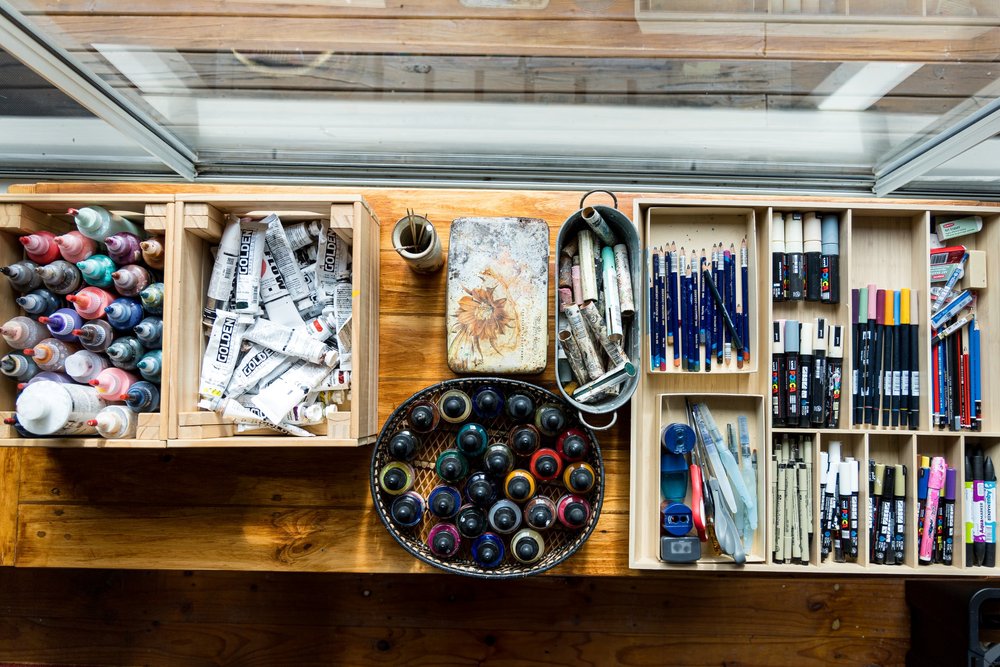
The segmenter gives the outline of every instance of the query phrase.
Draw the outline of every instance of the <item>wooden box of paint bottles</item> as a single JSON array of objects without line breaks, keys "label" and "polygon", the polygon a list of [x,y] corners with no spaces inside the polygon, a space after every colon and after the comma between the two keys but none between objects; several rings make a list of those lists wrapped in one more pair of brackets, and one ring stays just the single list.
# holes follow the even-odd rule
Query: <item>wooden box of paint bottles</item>
[{"label": "wooden box of paint bottles", "polygon": [[[178,363],[169,392],[173,407],[168,447],[281,446],[354,446],[372,443],[377,435],[378,363],[379,222],[361,197],[353,195],[282,194],[178,194],[176,200],[177,214],[171,240],[176,246],[173,268],[180,307],[173,333]],[[265,412],[274,407],[251,389],[240,397],[249,407],[229,398],[223,386],[235,372],[262,374],[250,355],[236,354],[246,368],[236,367],[221,375],[212,390],[208,373],[202,374],[207,349],[216,352],[220,349],[212,334],[218,328],[226,338],[232,333],[216,319],[216,312],[250,309],[240,295],[210,302],[218,255],[230,252],[238,275],[243,245],[256,242],[250,228],[262,230],[270,222],[270,231],[290,241],[303,265],[292,268],[296,276],[287,275],[278,253],[264,253],[261,289],[265,303],[257,305],[258,319],[293,327],[307,321],[328,328],[322,339],[338,352],[326,352],[322,363],[335,370],[315,388],[334,387],[320,392],[321,401],[290,428],[279,431],[252,423],[261,413],[253,407],[256,398]],[[332,306],[320,312],[320,303],[313,303],[315,313],[301,316],[303,302],[290,297],[297,283],[312,294],[322,289],[336,308],[336,325]],[[269,380],[290,378],[296,367],[272,369]],[[233,410],[246,417],[242,426],[236,424]],[[336,282],[324,288],[322,281],[336,273]],[[205,400],[214,390],[218,395],[214,405]],[[263,230],[255,238],[264,242]],[[263,262],[259,253],[253,262]]]},{"label": "wooden box of paint bottles", "polygon": [[[170,331],[177,305],[168,274],[173,248],[165,240],[175,208],[171,195],[79,194],[0,195],[0,264],[8,275],[0,280],[0,321],[5,324],[19,317],[29,336],[43,338],[31,348],[16,336],[3,342],[5,376],[0,379],[0,443],[8,446],[162,448],[166,445],[170,407],[166,393],[159,391],[160,381],[165,385],[174,361]],[[111,272],[128,265],[143,285],[151,286],[149,309],[141,306],[138,292],[110,280]],[[142,393],[140,412],[123,409],[122,393],[133,380],[144,380],[135,390]],[[114,349],[130,350],[117,369],[105,352],[112,339],[124,341]],[[143,365],[149,378],[140,377],[132,356],[152,354]],[[128,240],[129,248],[104,243],[105,234]],[[44,267],[45,280],[31,279],[32,266]],[[118,317],[105,314],[104,307],[120,297],[122,302],[111,309]],[[132,326],[147,319],[140,342]],[[113,407],[98,419],[101,408]],[[74,334],[79,324],[83,338]],[[57,272],[66,279],[57,284]]]}]

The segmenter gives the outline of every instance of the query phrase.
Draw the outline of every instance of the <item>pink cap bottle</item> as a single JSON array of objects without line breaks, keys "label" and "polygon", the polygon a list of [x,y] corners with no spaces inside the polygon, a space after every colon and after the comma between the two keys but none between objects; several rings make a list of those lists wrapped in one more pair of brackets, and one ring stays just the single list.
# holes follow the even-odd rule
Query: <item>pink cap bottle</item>
[{"label": "pink cap bottle", "polygon": [[121,267],[111,274],[115,289],[123,296],[129,297],[136,296],[152,282],[152,276],[146,268],[136,264],[130,264]]},{"label": "pink cap bottle", "polygon": [[142,252],[139,238],[134,234],[130,232],[120,232],[107,237],[105,241],[108,256],[118,265],[134,264],[140,261],[142,257]]},{"label": "pink cap bottle", "polygon": [[0,327],[0,333],[7,344],[13,348],[26,348],[33,347],[50,335],[46,326],[26,316],[18,316],[9,320]]},{"label": "pink cap bottle", "polygon": [[81,348],[77,345],[61,341],[54,338],[46,338],[34,346],[23,351],[26,356],[32,357],[38,367],[44,371],[65,372],[65,359]]},{"label": "pink cap bottle", "polygon": [[67,295],[66,299],[70,302],[82,318],[90,320],[102,318],[104,316],[106,307],[115,300],[116,296],[101,288],[93,286],[88,286],[75,294]]},{"label": "pink cap bottle", "polygon": [[62,258],[69,262],[74,263],[80,262],[88,258],[97,251],[97,242],[85,236],[77,230],[74,230],[65,234],[55,237],[54,242],[57,246]]},{"label": "pink cap bottle", "polygon": [[47,231],[43,230],[18,238],[24,248],[27,256],[30,260],[42,265],[48,264],[60,258],[59,247],[54,243],[55,235]]},{"label": "pink cap bottle", "polygon": [[127,394],[130,387],[139,380],[136,376],[119,368],[111,367],[103,370],[94,378],[87,383],[95,387],[99,396],[105,400],[119,402],[122,394]]}]

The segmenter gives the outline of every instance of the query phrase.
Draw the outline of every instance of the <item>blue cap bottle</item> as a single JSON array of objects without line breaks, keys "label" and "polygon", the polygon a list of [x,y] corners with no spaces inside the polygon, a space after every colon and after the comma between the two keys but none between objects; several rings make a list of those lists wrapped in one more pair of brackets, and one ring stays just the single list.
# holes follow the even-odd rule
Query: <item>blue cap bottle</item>
[{"label": "blue cap bottle", "polygon": [[27,314],[37,316],[49,315],[64,306],[63,301],[56,295],[52,292],[46,289],[36,289],[17,298],[16,302]]},{"label": "blue cap bottle", "polygon": [[162,347],[162,335],[163,327],[162,318],[155,316],[149,316],[140,321],[133,329],[134,334],[147,349],[157,349]]},{"label": "blue cap bottle", "polygon": [[136,412],[157,412],[160,402],[160,393],[158,387],[154,384],[147,381],[140,381],[132,384],[124,398],[126,406]]},{"label": "blue cap bottle", "polygon": [[428,498],[428,509],[434,516],[444,519],[449,519],[455,516],[459,511],[462,505],[462,500],[461,495],[458,490],[450,486],[444,485],[439,485],[432,490]]},{"label": "blue cap bottle", "polygon": [[477,417],[483,419],[490,419],[498,417],[502,412],[504,405],[504,401],[503,396],[500,391],[491,386],[485,386],[476,391],[472,399],[472,408]]},{"label": "blue cap bottle", "polygon": [[162,356],[162,351],[158,349],[147,352],[137,363],[137,368],[142,377],[146,380],[157,384],[161,384]]},{"label": "blue cap bottle", "polygon": [[502,540],[497,534],[487,532],[474,540],[471,549],[473,558],[482,568],[491,569],[498,567],[503,562],[505,554],[505,549]]},{"label": "blue cap bottle", "polygon": [[424,508],[424,503],[420,495],[413,491],[407,491],[394,499],[390,508],[390,516],[395,524],[405,528],[416,526],[422,519]]},{"label": "blue cap bottle", "polygon": [[478,424],[472,423],[468,423],[461,427],[456,438],[456,445],[459,451],[463,453],[466,457],[473,458],[479,457],[485,452],[488,442],[488,436],[485,428]]},{"label": "blue cap bottle", "polygon": [[114,300],[105,310],[105,315],[109,323],[117,330],[121,331],[134,329],[143,319],[144,315],[142,306],[134,299],[122,297]]}]

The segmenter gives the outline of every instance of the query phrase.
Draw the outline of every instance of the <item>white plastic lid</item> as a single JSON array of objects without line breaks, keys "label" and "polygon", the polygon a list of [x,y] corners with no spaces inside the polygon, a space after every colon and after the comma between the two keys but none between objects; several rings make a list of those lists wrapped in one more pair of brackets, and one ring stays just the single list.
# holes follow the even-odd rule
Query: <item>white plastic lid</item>
[{"label": "white plastic lid", "polygon": [[838,465],[841,461],[841,442],[834,440],[829,443],[829,459],[831,467]]},{"label": "white plastic lid", "polygon": [[793,213],[786,219],[785,230],[785,251],[790,254],[803,253],[803,219],[801,213]]},{"label": "white plastic lid", "polygon": [[772,227],[771,231],[772,245],[772,252],[785,252],[785,222],[783,213],[775,211],[772,215]]},{"label": "white plastic lid", "polygon": [[72,412],[72,400],[67,391],[60,383],[46,380],[30,383],[21,393],[16,400],[16,415],[20,423],[27,431],[40,435],[51,435],[64,427]]},{"label": "white plastic lid", "polygon": [[804,252],[809,253],[819,253],[822,249],[822,238],[821,223],[820,219],[815,212],[805,213],[803,229]]}]

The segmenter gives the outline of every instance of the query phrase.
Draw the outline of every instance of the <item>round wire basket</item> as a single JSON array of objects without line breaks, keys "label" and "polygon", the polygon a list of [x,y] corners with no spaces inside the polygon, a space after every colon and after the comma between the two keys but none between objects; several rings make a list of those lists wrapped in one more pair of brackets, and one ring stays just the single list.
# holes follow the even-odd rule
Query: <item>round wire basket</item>
[{"label": "round wire basket", "polygon": [[[386,421],[379,435],[372,457],[370,487],[376,510],[387,530],[405,549],[421,561],[451,573],[487,579],[517,578],[541,573],[554,567],[569,557],[584,544],[596,526],[602,505],[604,492],[604,470],[599,445],[593,431],[579,420],[575,410],[564,400],[547,390],[527,382],[497,377],[478,377],[449,380],[424,388],[395,409]],[[508,431],[518,423],[503,412],[496,418],[481,419],[472,414],[464,423],[452,424],[442,419],[435,431],[421,435],[421,445],[410,465],[414,471],[413,490],[426,500],[422,521],[410,528],[400,526],[391,519],[389,509],[395,497],[380,488],[378,480],[383,467],[395,460],[389,452],[388,444],[394,434],[408,427],[407,414],[412,403],[418,400],[436,401],[439,396],[450,389],[459,389],[470,395],[483,386],[492,386],[506,397],[516,392],[530,396],[537,406],[551,402],[562,407],[567,420],[567,428],[576,428],[585,433],[590,446],[585,460],[596,472],[593,489],[583,495],[593,510],[586,525],[578,529],[568,529],[557,521],[541,533],[546,547],[542,557],[534,563],[524,565],[510,555],[510,535],[502,535],[506,556],[501,564],[493,568],[484,568],[472,558],[469,539],[463,539],[459,551],[449,559],[439,558],[427,546],[428,535],[433,526],[442,521],[427,510],[426,499],[433,488],[443,483],[434,471],[435,461],[441,452],[454,447],[457,433],[463,424],[474,422],[486,428],[490,443],[506,442]],[[561,476],[549,482],[536,480],[537,495],[545,495],[554,502],[566,492]],[[528,469],[528,457],[515,455],[515,468]],[[555,438],[542,435],[540,447],[555,447]],[[470,460],[469,476],[481,469],[481,461]],[[464,494],[464,481],[454,487]]]}]

